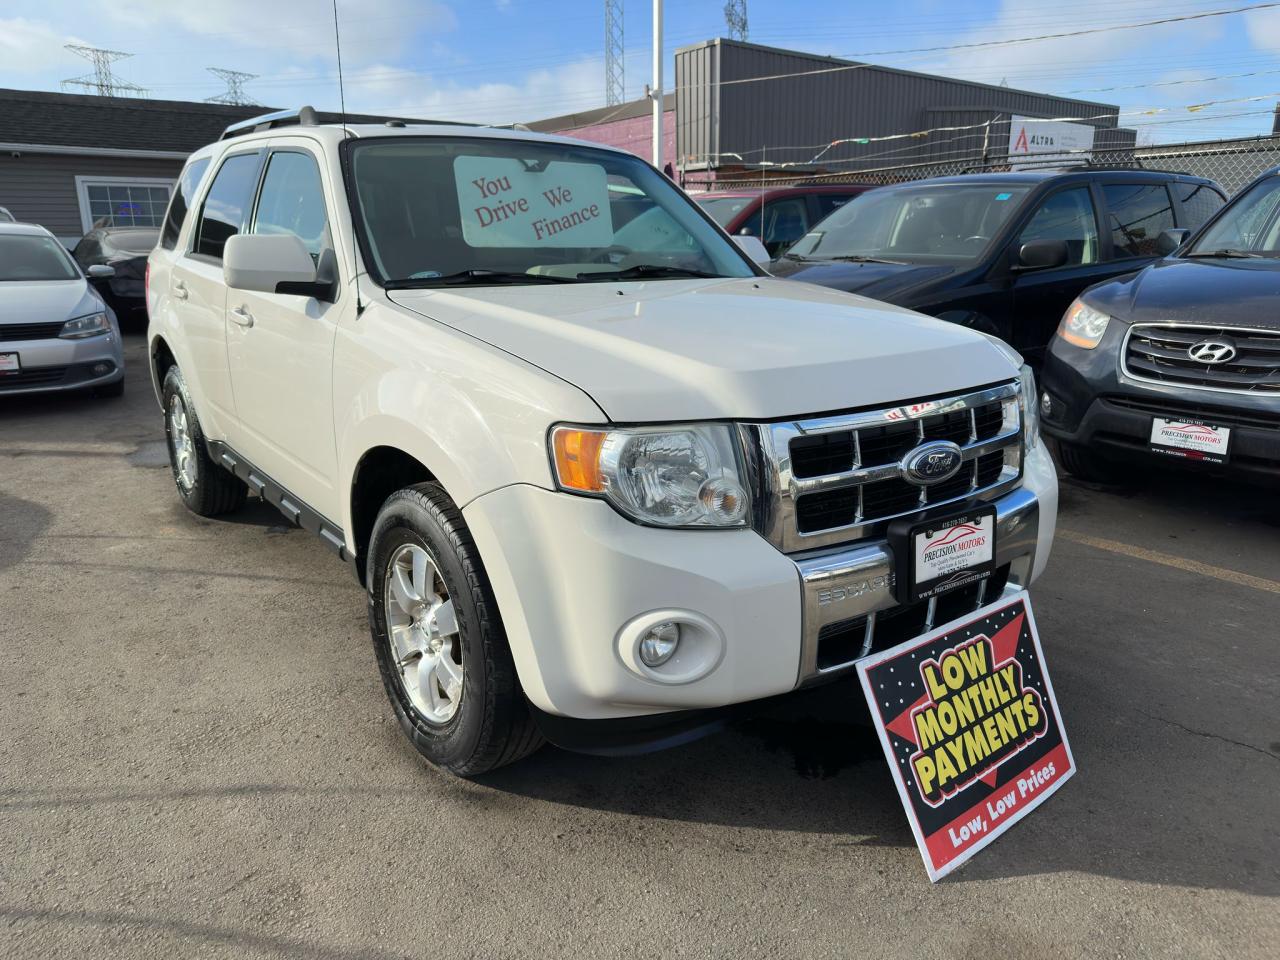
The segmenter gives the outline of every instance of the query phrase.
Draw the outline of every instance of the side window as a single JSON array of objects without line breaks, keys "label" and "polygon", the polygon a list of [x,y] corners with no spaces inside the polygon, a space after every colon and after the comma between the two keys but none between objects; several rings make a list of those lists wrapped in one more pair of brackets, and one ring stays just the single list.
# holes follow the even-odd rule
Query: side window
[{"label": "side window", "polygon": [[1206,184],[1177,182],[1173,185],[1182,205],[1183,221],[1179,226],[1194,230],[1203,224],[1225,204],[1223,197],[1212,187]]},{"label": "side window", "polygon": [[762,240],[771,256],[776,256],[804,235],[808,228],[804,199],[799,198],[789,198],[765,203],[763,219],[764,226]]},{"label": "side window", "polygon": [[225,160],[218,171],[203,204],[193,252],[221,260],[225,241],[241,231],[245,223],[256,183],[260,157],[257,153],[232,156]]},{"label": "side window", "polygon": [[1082,265],[1096,263],[1099,259],[1099,235],[1089,188],[1082,186],[1059,191],[1045,200],[1023,230],[1018,239],[1018,247],[1033,240],[1062,240],[1066,242],[1068,253],[1067,265]]},{"label": "side window", "polygon": [[1162,232],[1175,226],[1171,200],[1164,184],[1109,184],[1103,186],[1116,258],[1158,256],[1157,239]]},{"label": "side window", "polygon": [[202,178],[210,163],[210,158],[201,158],[189,164],[182,173],[178,186],[171,199],[160,237],[160,245],[168,250],[175,248],[193,196]]},{"label": "side window", "polygon": [[310,154],[290,151],[275,151],[270,155],[250,233],[259,234],[292,234],[300,238],[315,259],[330,245],[323,189],[317,162]]}]

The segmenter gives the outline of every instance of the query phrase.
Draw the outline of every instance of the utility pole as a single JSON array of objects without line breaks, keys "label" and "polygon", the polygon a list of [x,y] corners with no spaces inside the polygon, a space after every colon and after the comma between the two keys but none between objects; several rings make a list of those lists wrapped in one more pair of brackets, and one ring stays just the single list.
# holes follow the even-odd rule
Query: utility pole
[{"label": "utility pole", "polygon": [[60,85],[65,89],[69,87],[81,87],[100,96],[146,95],[146,89],[119,79],[114,76],[111,66],[112,62],[134,56],[130,53],[98,48],[93,48],[86,45],[73,43],[64,45],[66,49],[88,60],[93,64],[94,72],[89,75],[63,80]]},{"label": "utility pole", "polygon": [[748,37],[747,5],[746,0],[728,0],[724,7],[724,14],[729,39],[746,42]]},{"label": "utility pole", "polygon": [[256,79],[259,75],[221,68],[207,67],[207,71],[227,82],[227,90],[221,94],[207,98],[205,102],[242,106],[258,106],[256,102],[243,91],[243,84],[249,80]]},{"label": "utility pole", "polygon": [[605,89],[607,106],[617,106],[625,101],[625,53],[623,19],[623,0],[605,0]]},{"label": "utility pole", "polygon": [[652,63],[653,81],[650,93],[652,100],[652,142],[653,164],[658,170],[663,170],[663,104],[663,0],[653,0],[653,42]]}]

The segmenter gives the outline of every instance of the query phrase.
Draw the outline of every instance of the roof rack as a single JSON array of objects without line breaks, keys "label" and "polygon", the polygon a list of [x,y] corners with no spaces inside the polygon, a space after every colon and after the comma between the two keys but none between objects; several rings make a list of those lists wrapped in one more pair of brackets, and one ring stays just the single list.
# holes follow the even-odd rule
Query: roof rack
[{"label": "roof rack", "polygon": [[303,106],[295,110],[281,110],[240,121],[225,128],[219,139],[223,140],[233,138],[247,133],[287,126],[316,126],[319,122],[317,113],[312,106]]}]

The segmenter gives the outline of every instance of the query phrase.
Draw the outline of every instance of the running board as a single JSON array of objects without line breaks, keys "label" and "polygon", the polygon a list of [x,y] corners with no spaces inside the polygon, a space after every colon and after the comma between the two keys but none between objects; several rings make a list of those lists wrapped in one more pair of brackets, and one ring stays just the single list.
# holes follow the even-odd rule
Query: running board
[{"label": "running board", "polygon": [[210,440],[207,444],[211,458],[246,483],[250,490],[278,509],[283,516],[293,524],[318,536],[325,545],[343,561],[354,565],[355,559],[346,548],[344,534],[341,528],[337,527],[235,452],[223,442]]}]

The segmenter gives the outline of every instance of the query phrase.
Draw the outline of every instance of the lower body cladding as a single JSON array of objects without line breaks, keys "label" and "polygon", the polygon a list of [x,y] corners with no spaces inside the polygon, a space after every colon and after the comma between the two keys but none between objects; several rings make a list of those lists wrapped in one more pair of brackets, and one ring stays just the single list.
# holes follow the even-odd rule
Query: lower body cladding
[{"label": "lower body cladding", "polygon": [[54,338],[33,340],[0,340],[0,355],[17,354],[17,369],[0,372],[0,395],[78,390],[104,386],[118,382],[124,378],[123,348],[119,334],[114,332],[76,340]]},{"label": "lower body cladding", "polygon": [[[907,609],[896,604],[893,585],[894,553],[888,542],[874,539],[812,555],[786,556],[752,530],[665,530],[637,525],[621,517],[604,502],[516,484],[477,498],[463,510],[489,575],[524,690],[552,741],[589,750],[584,728],[598,728],[607,740],[632,728],[654,734],[639,739],[662,740],[662,720],[697,720],[700,713],[775,697],[847,671],[876,637],[875,622],[898,618],[898,623],[950,612],[949,600]],[[1001,589],[1028,586],[1047,562],[1057,510],[1057,479],[1045,447],[1038,443],[1024,461],[1024,484],[996,501],[996,572],[985,596],[968,595],[966,610],[996,599]],[[639,646],[652,626],[677,623],[680,639],[671,658],[655,666],[645,665]],[[825,638],[858,630],[857,644],[823,646]]]}]

